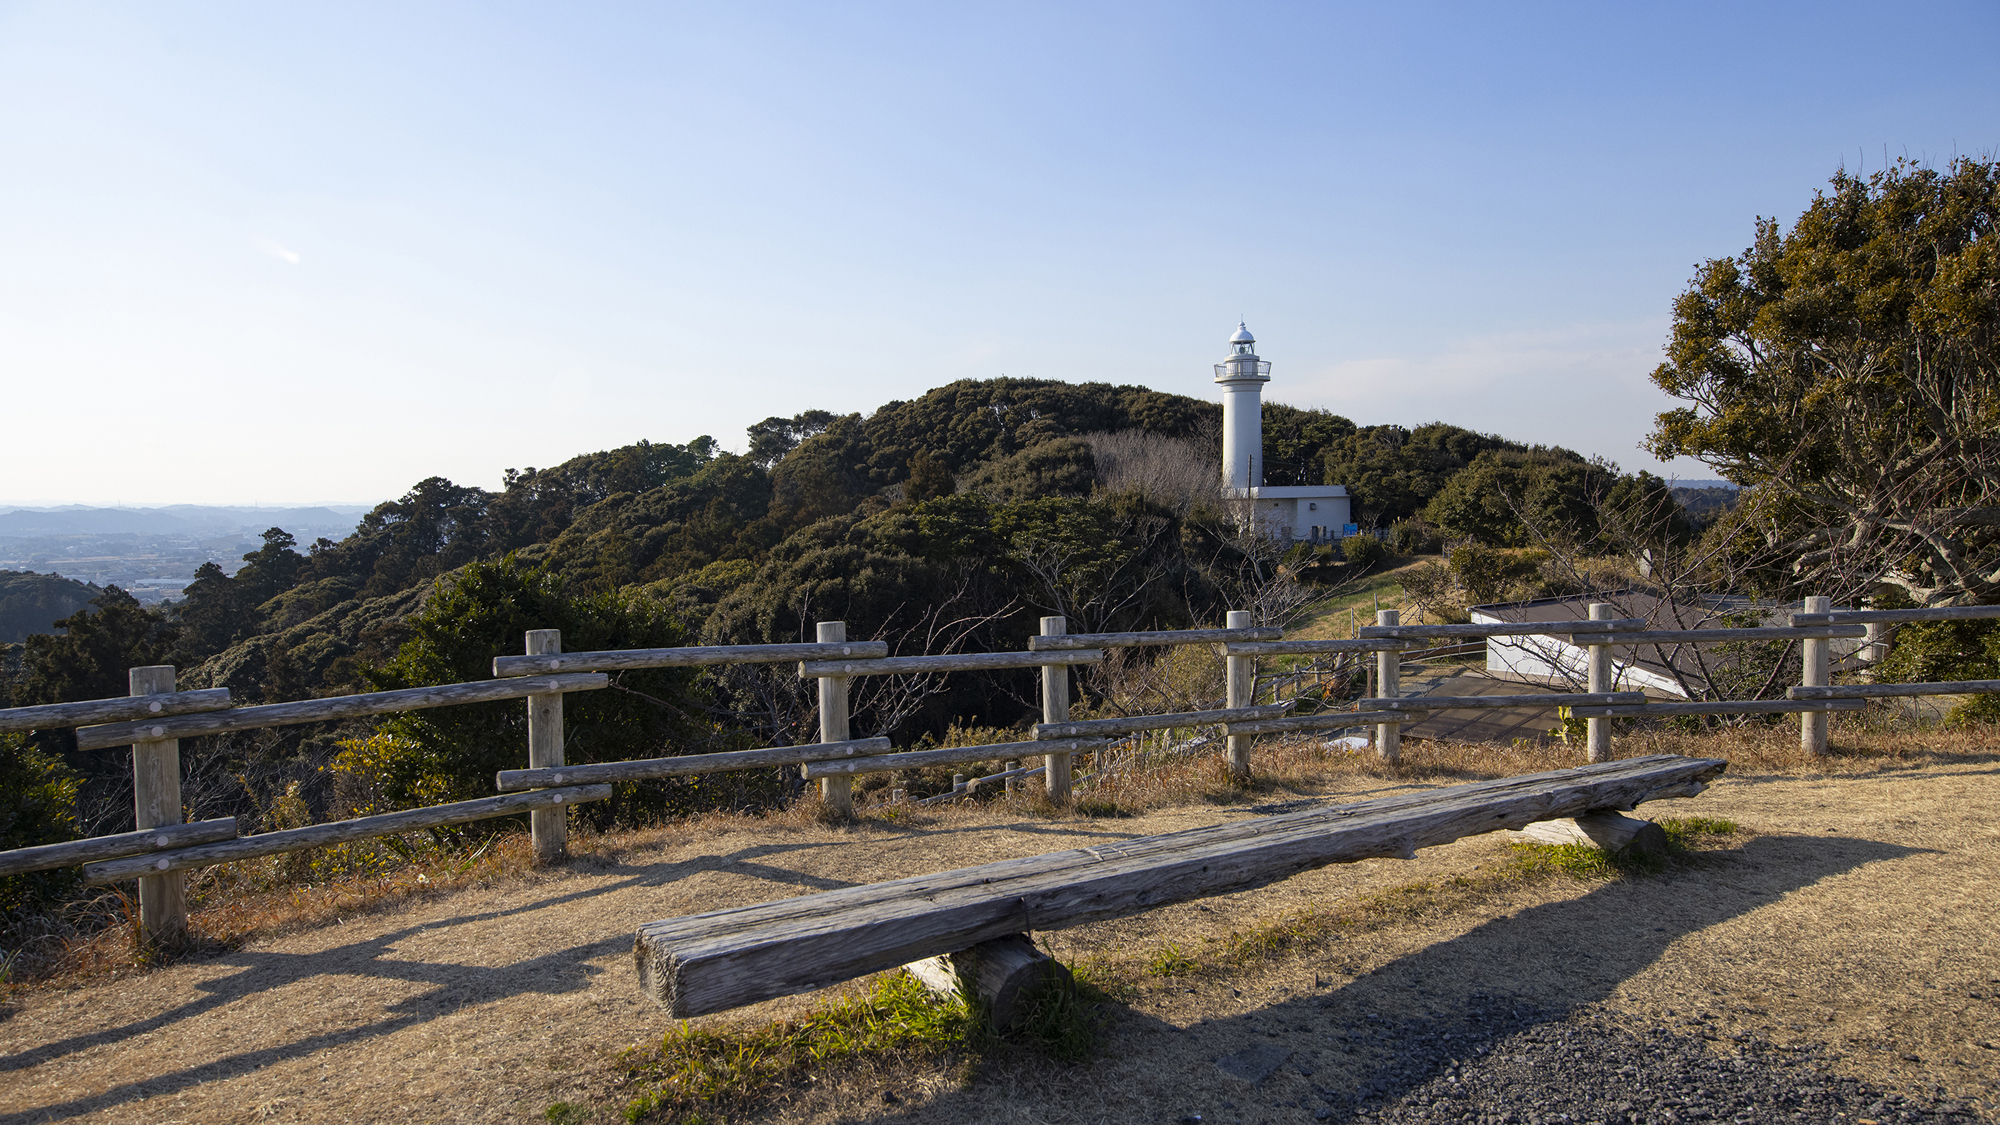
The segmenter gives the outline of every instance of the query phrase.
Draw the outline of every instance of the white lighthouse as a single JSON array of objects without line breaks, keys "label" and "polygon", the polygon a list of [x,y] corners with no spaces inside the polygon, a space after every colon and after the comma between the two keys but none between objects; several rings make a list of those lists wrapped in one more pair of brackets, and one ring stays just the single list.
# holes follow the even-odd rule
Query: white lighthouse
[{"label": "white lighthouse", "polygon": [[1223,388],[1223,482],[1230,495],[1244,495],[1263,484],[1261,430],[1261,387],[1269,381],[1270,363],[1259,358],[1254,352],[1255,338],[1242,322],[1230,339],[1230,353],[1227,359],[1214,365],[1216,383]]},{"label": "white lighthouse", "polygon": [[1230,339],[1230,355],[1214,365],[1215,381],[1223,390],[1223,475],[1224,495],[1246,503],[1257,524],[1271,537],[1322,542],[1350,533],[1350,499],[1343,485],[1265,486],[1263,457],[1261,389],[1270,379],[1271,364],[1254,354],[1255,338],[1242,322]]}]

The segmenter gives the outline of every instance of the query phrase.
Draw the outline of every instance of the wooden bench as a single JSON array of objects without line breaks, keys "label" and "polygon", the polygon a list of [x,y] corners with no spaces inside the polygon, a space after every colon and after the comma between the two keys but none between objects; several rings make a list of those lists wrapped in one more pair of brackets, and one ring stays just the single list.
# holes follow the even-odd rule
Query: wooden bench
[{"label": "wooden bench", "polygon": [[639,928],[634,951],[641,987],[677,1019],[703,1015],[810,990],[1014,935],[1126,916],[1166,905],[1264,886],[1301,871],[1375,857],[1410,857],[1416,849],[1475,835],[1604,810],[1628,810],[1647,800],[1696,795],[1727,766],[1720,760],[1655,756],[1490,781],[1229,823],[653,922]]}]

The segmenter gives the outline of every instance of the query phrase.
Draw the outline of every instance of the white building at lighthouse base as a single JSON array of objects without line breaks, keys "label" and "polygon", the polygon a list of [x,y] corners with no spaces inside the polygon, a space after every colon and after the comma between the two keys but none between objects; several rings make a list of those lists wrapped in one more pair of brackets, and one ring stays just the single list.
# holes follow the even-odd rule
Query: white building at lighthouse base
[{"label": "white building at lighthouse base", "polygon": [[1356,533],[1351,517],[1351,500],[1344,485],[1321,485],[1317,486],[1263,486],[1249,490],[1247,496],[1239,489],[1235,497],[1248,506],[1265,534],[1277,539],[1325,542]]}]

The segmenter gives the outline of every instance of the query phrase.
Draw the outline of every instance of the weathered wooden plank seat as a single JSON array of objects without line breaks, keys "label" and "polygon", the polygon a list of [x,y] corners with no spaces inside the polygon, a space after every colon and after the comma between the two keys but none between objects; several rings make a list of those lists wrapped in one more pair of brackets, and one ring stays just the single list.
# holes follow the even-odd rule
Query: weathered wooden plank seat
[{"label": "weathered wooden plank seat", "polygon": [[1719,760],[1653,756],[1239,821],[1098,847],[1059,852],[648,923],[638,930],[634,952],[642,988],[677,1018],[701,1015],[810,990],[1017,933],[1065,928],[1185,901],[1263,886],[1304,870],[1374,857],[1413,855],[1414,850],[1474,835],[1607,809],[1627,810],[1646,800],[1697,795],[1727,764]]}]

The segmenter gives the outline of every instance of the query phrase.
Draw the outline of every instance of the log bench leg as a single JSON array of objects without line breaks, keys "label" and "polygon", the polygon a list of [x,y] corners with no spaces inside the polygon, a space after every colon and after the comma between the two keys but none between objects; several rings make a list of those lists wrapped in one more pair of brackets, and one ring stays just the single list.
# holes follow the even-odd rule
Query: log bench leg
[{"label": "log bench leg", "polygon": [[984,942],[965,950],[912,962],[904,968],[935,992],[954,997],[968,992],[985,1004],[994,1028],[1005,1029],[1025,1010],[1022,1001],[1053,976],[1068,980],[1070,970],[1041,951],[1026,934],[1012,934]]},{"label": "log bench leg", "polygon": [[1637,852],[1659,854],[1666,850],[1668,841],[1664,830],[1655,823],[1626,816],[1614,810],[1597,810],[1578,817],[1538,822],[1529,825],[1514,835],[1532,842],[1546,844],[1576,844],[1599,847],[1609,853],[1629,848]]}]

